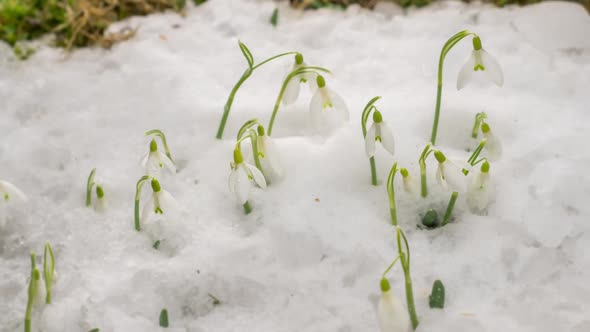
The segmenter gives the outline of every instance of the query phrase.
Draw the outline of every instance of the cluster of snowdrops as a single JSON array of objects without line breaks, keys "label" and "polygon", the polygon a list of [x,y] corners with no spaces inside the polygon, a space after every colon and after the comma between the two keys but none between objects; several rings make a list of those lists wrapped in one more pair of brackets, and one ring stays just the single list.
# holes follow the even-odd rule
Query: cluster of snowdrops
[{"label": "cluster of snowdrops", "polygon": [[[441,219],[436,209],[430,209],[421,215],[421,227],[427,229],[441,227],[449,223],[459,194],[463,195],[470,210],[477,214],[484,214],[493,198],[493,187],[490,176],[490,163],[500,158],[502,150],[500,140],[493,133],[486,114],[482,112],[476,114],[471,135],[475,140],[483,136],[469,157],[462,160],[447,157],[435,144],[441,107],[444,59],[453,46],[466,37],[472,36],[473,51],[459,73],[457,80],[457,89],[463,88],[477,72],[483,74],[498,86],[503,84],[502,70],[494,58],[483,49],[480,37],[471,31],[461,31],[450,38],[442,48],[439,59],[436,106],[430,140],[419,156],[419,177],[414,177],[408,169],[393,163],[386,182],[391,220],[397,241],[397,255],[381,276],[380,283],[381,296],[377,308],[378,321],[382,332],[404,332],[415,330],[419,323],[414,301],[410,269],[410,253],[409,242],[402,228],[398,225],[395,192],[395,177],[398,172],[402,175],[403,190],[414,199],[425,199],[428,195],[427,159],[432,155],[437,164],[435,177],[438,183],[451,196]],[[343,99],[327,86],[326,77],[331,73],[328,69],[308,65],[300,52],[282,53],[255,64],[251,51],[240,41],[239,47],[249,65],[229,94],[216,136],[221,140],[237,91],[259,66],[289,55],[294,58],[292,70],[286,75],[275,103],[269,122],[266,127],[257,119],[248,120],[238,131],[229,176],[229,189],[247,214],[253,210],[248,193],[254,188],[265,188],[283,175],[279,154],[271,135],[280,106],[292,104],[298,99],[301,86],[307,84],[313,95],[310,102],[310,116],[313,127],[322,132],[330,132],[340,127],[349,120],[349,112]],[[134,226],[136,231],[141,231],[142,225],[154,216],[170,220],[178,216],[179,206],[171,194],[163,188],[160,181],[163,168],[175,175],[176,169],[164,134],[161,130],[155,129],[145,133],[151,138],[148,151],[142,161],[146,173],[137,181],[134,208]],[[368,102],[361,115],[361,127],[371,174],[371,183],[375,186],[379,185],[375,164],[375,153],[378,143],[393,156],[395,152],[393,132],[376,105],[381,97],[375,97]],[[30,332],[33,308],[51,303],[51,287],[55,281],[55,258],[50,245],[46,243],[42,274],[36,266],[36,256],[31,252],[31,273],[24,324],[25,332]],[[94,168],[88,177],[86,195],[86,205],[91,206],[95,195],[94,208],[99,211],[105,209],[105,192],[95,176]],[[393,294],[387,275],[398,261],[401,266],[404,279],[406,306]],[[0,194],[6,204],[13,199],[25,201],[26,195],[10,182],[0,181]],[[431,308],[444,308],[445,285],[439,280],[435,280],[429,302]],[[140,200],[145,183],[150,183],[151,195],[141,208]],[[168,327],[167,310],[161,312],[160,326]],[[252,153],[243,153],[243,145],[248,143]],[[158,249],[159,241],[155,241],[154,248]],[[45,301],[41,298],[45,288]]]}]

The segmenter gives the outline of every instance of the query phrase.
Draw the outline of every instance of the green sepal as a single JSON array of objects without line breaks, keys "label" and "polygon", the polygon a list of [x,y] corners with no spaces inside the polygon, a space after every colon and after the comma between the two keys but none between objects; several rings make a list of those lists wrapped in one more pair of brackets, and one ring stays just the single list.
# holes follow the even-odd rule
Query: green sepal
[{"label": "green sepal", "polygon": [[321,75],[317,75],[317,78],[316,79],[318,87],[321,88],[325,87],[326,84],[325,81],[324,77]]},{"label": "green sepal", "polygon": [[444,163],[446,160],[446,158],[444,154],[439,150],[435,151],[434,150],[434,155],[436,159],[439,163]]},{"label": "green sepal", "polygon": [[154,178],[152,178],[151,183],[151,185],[153,192],[157,193],[158,192],[162,189],[161,188],[160,184],[158,180]]},{"label": "green sepal", "polygon": [[382,292],[386,292],[390,290],[391,287],[389,282],[386,278],[382,278],[380,282],[380,288]]},{"label": "green sepal", "polygon": [[473,44],[473,48],[476,52],[477,51],[482,49],[482,45],[481,40],[479,36],[475,36],[472,40]]},{"label": "green sepal", "polygon": [[252,68],[254,62],[253,57],[250,51],[246,46],[246,45],[239,41],[239,46],[243,54],[247,61],[250,68]]}]

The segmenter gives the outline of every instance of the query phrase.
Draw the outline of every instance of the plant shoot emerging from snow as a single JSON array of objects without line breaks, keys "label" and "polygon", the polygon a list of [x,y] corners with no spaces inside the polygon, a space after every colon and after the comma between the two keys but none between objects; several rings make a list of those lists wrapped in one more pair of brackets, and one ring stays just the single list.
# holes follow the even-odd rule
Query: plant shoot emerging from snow
[{"label": "plant shoot emerging from snow", "polygon": [[233,161],[231,164],[231,172],[229,178],[229,190],[234,193],[238,201],[244,208],[245,213],[248,214],[253,210],[249,202],[248,196],[251,186],[255,184],[264,190],[266,187],[266,182],[263,174],[256,167],[245,162],[239,146],[235,147]]},{"label": "plant shoot emerging from snow", "polygon": [[224,107],[224,111],[218,128],[216,136],[217,139],[221,139],[223,135],[224,129],[236,94],[241,85],[249,78],[256,69],[265,64],[273,60],[287,55],[298,54],[300,53],[296,52],[288,52],[277,55],[269,58],[263,61],[258,64],[254,65],[254,59],[252,54],[245,44],[239,41],[238,43],[241,51],[247,61],[248,67],[244,72],[236,84],[235,84],[230,93]]},{"label": "plant shoot emerging from snow", "polygon": [[483,72],[492,81],[498,86],[502,86],[503,82],[503,76],[502,71],[496,60],[483,49],[481,40],[479,36],[472,32],[464,30],[451,37],[444,45],[440,54],[438,66],[437,95],[434,118],[430,141],[434,146],[436,142],[442,94],[443,74],[443,66],[445,58],[449,51],[460,41],[467,36],[472,35],[473,50],[470,56],[458,75],[457,82],[457,89],[462,89],[468,83],[475,72]]},{"label": "plant shoot emerging from snow", "polygon": [[[157,215],[174,216],[179,209],[176,201],[170,193],[162,189],[160,183],[156,178],[148,176],[143,176],[138,181],[136,185],[136,189],[134,209],[134,224],[136,232],[141,230],[141,224],[146,222],[151,215]],[[140,204],[141,190],[145,182],[149,181],[152,189],[152,194],[144,206],[140,216],[139,210]]]},{"label": "plant shoot emerging from snow", "polygon": [[96,168],[93,168],[89,175],[87,180],[86,197],[86,206],[89,207],[92,203],[92,189],[95,188],[97,200],[95,208],[99,211],[103,211],[105,207],[105,195],[103,187],[95,181]]},{"label": "plant shoot emerging from snow", "polygon": [[[363,136],[365,140],[365,151],[370,162],[371,174],[371,182],[375,187],[378,183],[374,156],[377,141],[392,155],[394,155],[394,139],[391,130],[383,120],[381,114],[373,103],[382,97],[377,96],[370,100],[363,110],[361,117],[361,124]],[[373,111],[373,123],[367,131],[367,122],[371,113]]]}]

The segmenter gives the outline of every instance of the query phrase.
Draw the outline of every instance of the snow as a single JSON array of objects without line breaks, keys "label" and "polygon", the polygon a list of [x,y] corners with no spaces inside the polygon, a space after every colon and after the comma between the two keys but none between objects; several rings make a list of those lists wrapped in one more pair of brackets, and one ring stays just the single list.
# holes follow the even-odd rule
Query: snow
[{"label": "snow", "polygon": [[[4,44],[0,49],[0,133],[1,178],[19,186],[29,197],[28,202],[8,206],[6,224],[0,231],[0,330],[22,331],[30,270],[28,252],[36,251],[39,266],[45,241],[53,244],[58,274],[51,305],[35,309],[34,331],[86,331],[97,326],[102,331],[158,331],[159,310],[167,307],[172,331],[351,331],[377,331],[376,308],[380,276],[396,254],[384,180],[394,160],[418,177],[418,157],[429,138],[435,101],[437,61],[442,44],[456,32],[467,28],[480,34],[484,48],[502,64],[505,82],[502,88],[481,82],[456,92],[456,75],[472,49],[469,40],[462,41],[447,55],[438,146],[448,156],[466,159],[477,143],[469,137],[474,114],[483,110],[504,147],[502,159],[490,165],[496,195],[485,216],[471,214],[460,194],[452,223],[436,230],[418,230],[419,215],[433,205],[443,210],[450,194],[436,187],[434,158],[428,160],[430,195],[427,201],[402,192],[401,176],[396,185],[400,224],[409,237],[412,256],[412,275],[421,331],[587,331],[590,324],[590,279],[589,169],[590,95],[590,20],[581,6],[570,3],[551,3],[501,9],[486,5],[445,2],[405,12],[391,4],[380,4],[375,12],[352,6],[347,10],[294,11],[281,2],[278,28],[269,25],[273,1],[224,0],[189,8],[185,17],[170,13],[126,20],[111,28],[140,27],[136,37],[109,50],[83,49],[66,56],[60,50],[42,46],[30,60],[18,63]],[[306,63],[327,67],[335,74],[326,77],[327,85],[345,99],[352,120],[331,135],[317,135],[310,126],[308,106],[312,95],[303,87],[297,103],[280,109],[273,135],[280,150],[285,177],[265,190],[251,191],[252,213],[246,216],[227,186],[235,134],[243,122],[256,117],[267,123],[283,79],[293,60],[284,58],[258,69],[238,92],[222,142],[214,138],[227,95],[247,65],[236,44],[239,38],[249,47],[257,61],[292,49],[304,53]],[[183,206],[182,219],[149,222],[139,234],[133,230],[133,199],[136,182],[144,174],[139,162],[150,142],[142,133],[155,127],[164,130],[179,172],[163,176],[160,184]],[[378,147],[376,157],[380,186],[372,187],[359,121],[362,108],[375,95],[384,97],[376,104],[395,134],[396,157]],[[104,214],[84,207],[86,176],[95,166],[109,203]],[[445,310],[432,310],[427,306],[430,289],[435,279],[443,280],[447,293]],[[389,275],[393,292],[404,302],[403,271],[397,265]],[[159,251],[151,248],[155,239],[163,240]],[[216,306],[210,294],[222,302]]]}]

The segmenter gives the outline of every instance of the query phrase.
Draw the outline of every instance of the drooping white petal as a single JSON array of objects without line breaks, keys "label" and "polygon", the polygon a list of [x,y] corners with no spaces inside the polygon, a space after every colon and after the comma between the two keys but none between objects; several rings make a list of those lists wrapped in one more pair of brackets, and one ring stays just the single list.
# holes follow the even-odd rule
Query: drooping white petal
[{"label": "drooping white petal", "polygon": [[176,174],[176,168],[173,162],[168,158],[166,154],[159,151],[157,151],[158,155],[158,159],[160,160],[161,164],[163,164],[172,174]]},{"label": "drooping white petal", "polygon": [[232,169],[232,170],[230,173],[228,180],[228,187],[230,191],[230,192],[235,193],[237,192],[238,174],[236,169]]},{"label": "drooping white petal", "polygon": [[411,326],[408,312],[397,298],[392,293],[389,289],[388,291],[382,292],[378,304],[377,311],[379,324],[381,332],[407,332],[411,331]]},{"label": "drooping white petal", "polygon": [[282,101],[284,105],[288,105],[293,104],[296,100],[299,94],[300,88],[300,79],[298,76],[294,76],[296,77],[291,78],[286,87],[283,96]]},{"label": "drooping white petal", "polygon": [[43,275],[42,266],[41,268],[37,267],[38,268],[40,273],[40,277],[38,281],[37,279],[36,286],[35,295],[33,300],[33,304],[35,307],[39,307],[44,305],[45,303],[46,293],[46,289],[44,281],[42,275]]},{"label": "drooping white petal", "polygon": [[150,152],[148,156],[145,168],[146,175],[150,175],[149,176],[158,178],[160,176],[161,170],[160,160],[159,160],[157,152]]},{"label": "drooping white petal", "polygon": [[242,164],[237,165],[236,174],[236,180],[235,193],[238,200],[243,206],[248,200],[248,195],[251,185],[251,184],[247,170]]},{"label": "drooping white petal", "polygon": [[[16,186],[9,182],[0,180],[0,193],[2,193],[2,196],[8,195],[8,199],[16,198],[21,201],[25,201],[27,200],[27,196],[18,188]],[[0,199],[4,199],[7,197],[0,197]]]},{"label": "drooping white petal", "polygon": [[263,154],[262,159],[263,164],[263,168],[267,173],[269,172],[273,174],[265,174],[274,177],[281,177],[283,173],[278,150],[275,145],[273,140],[268,136],[258,136],[259,142],[259,151],[262,151]]},{"label": "drooping white petal", "polygon": [[488,158],[490,161],[494,161],[499,160],[502,154],[502,146],[501,142],[498,137],[494,135],[492,131],[488,131],[490,132],[483,134],[486,139],[486,143],[484,147],[484,148],[488,153]]},{"label": "drooping white petal", "polygon": [[457,82],[457,90],[460,90],[470,81],[474,71],[475,64],[475,52],[477,51],[472,51],[471,55],[469,57],[465,63],[462,67],[458,75]]},{"label": "drooping white petal", "polygon": [[376,126],[374,122],[367,131],[365,138],[365,147],[366,155],[370,158],[374,156],[375,152],[376,130]]},{"label": "drooping white petal", "polygon": [[156,193],[158,197],[158,201],[163,214],[168,218],[171,217],[173,218],[177,216],[180,210],[180,206],[174,198],[168,191],[161,189],[160,192]]},{"label": "drooping white petal", "polygon": [[490,201],[490,196],[491,192],[489,182],[489,173],[484,173],[478,172],[472,176],[467,193],[467,197],[466,201],[471,211],[478,214],[485,212],[486,209]]},{"label": "drooping white petal", "polygon": [[142,210],[141,217],[141,223],[144,224],[154,212],[154,201],[153,196],[150,196],[148,200],[145,204]]},{"label": "drooping white petal", "polygon": [[488,78],[498,86],[502,86],[504,81],[503,73],[500,66],[493,56],[492,56],[482,48],[480,55],[481,55],[481,59],[485,68],[484,72],[485,72]]},{"label": "drooping white petal", "polygon": [[445,179],[444,170],[443,164],[439,163],[438,164],[438,165],[436,173],[436,179],[438,184],[442,187],[446,189],[448,189],[448,186]]},{"label": "drooping white petal", "polygon": [[147,164],[148,159],[150,154],[150,151],[149,151],[145,153],[142,157],[140,161],[140,165],[145,168]]},{"label": "drooping white petal", "polygon": [[249,174],[252,178],[253,180],[260,188],[265,189],[266,187],[266,181],[262,173],[254,166],[247,163],[243,163],[244,167],[246,167],[247,170]]},{"label": "drooping white petal", "polygon": [[416,195],[420,193],[420,183],[411,175],[406,176],[408,177],[403,177],[403,187],[406,192]]},{"label": "drooping white petal", "polygon": [[336,112],[337,113],[339,118],[343,121],[348,121],[349,119],[349,112],[347,107],[344,101],[341,97],[340,95],[329,89],[327,89],[328,94],[328,98],[329,98],[333,106],[333,108]]},{"label": "drooping white petal", "polygon": [[106,199],[105,197],[101,198],[96,197],[98,198],[95,200],[94,207],[95,211],[100,212],[105,212],[106,210],[107,204]]},{"label": "drooping white petal", "polygon": [[323,122],[322,117],[322,113],[324,101],[324,96],[322,92],[322,89],[318,89],[313,96],[310,102],[310,115],[312,126],[317,129],[321,129]]},{"label": "drooping white petal", "polygon": [[395,147],[393,134],[386,122],[382,122],[379,124],[380,128],[380,134],[382,146],[391,154],[394,155],[395,151]]}]

